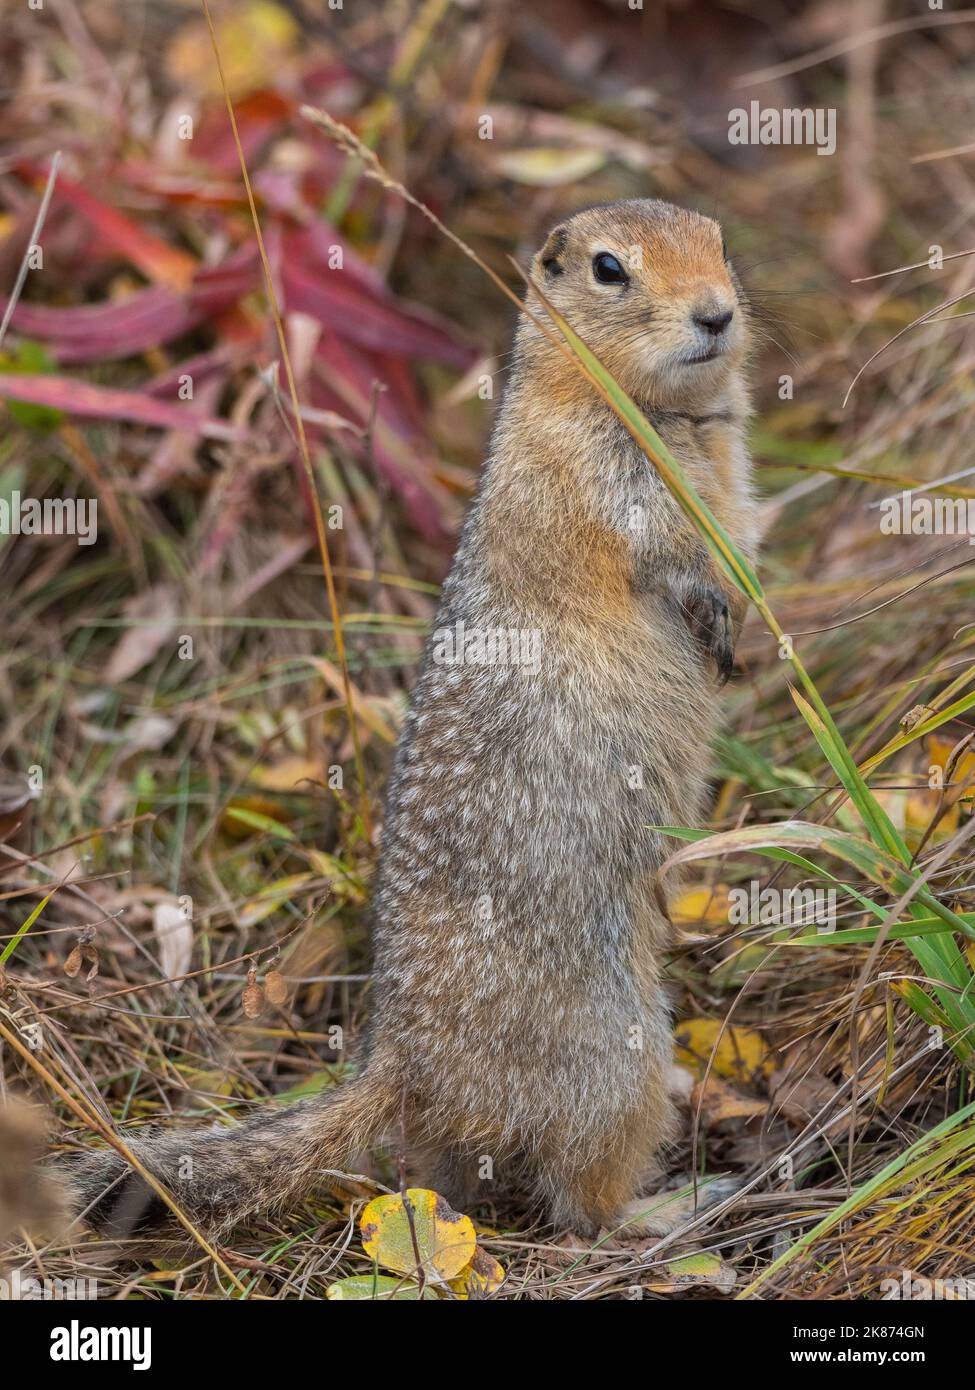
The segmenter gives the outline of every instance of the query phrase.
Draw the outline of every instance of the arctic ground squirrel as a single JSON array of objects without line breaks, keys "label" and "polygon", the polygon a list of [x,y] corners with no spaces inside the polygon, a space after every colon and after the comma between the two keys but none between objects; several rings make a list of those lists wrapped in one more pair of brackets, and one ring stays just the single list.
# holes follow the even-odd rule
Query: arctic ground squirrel
[{"label": "arctic ground squirrel", "polygon": [[[374,965],[369,1024],[356,1078],[303,1102],[221,1129],[179,1129],[130,1143],[194,1221],[213,1231],[292,1201],[384,1136],[405,1131],[415,1176],[465,1211],[500,1191],[519,1190],[556,1226],[587,1236],[632,1217],[659,1150],[676,1136],[675,1107],[668,1088],[672,1021],[662,977],[669,936],[654,877],[668,849],[658,826],[697,823],[704,814],[709,748],[743,610],[742,597],[719,576],[706,546],[618,418],[531,319],[523,316],[489,452],[443,594],[388,783],[373,920]],[[553,228],[532,263],[532,278],[646,413],[715,515],[747,556],[756,553],[757,527],[746,442],[749,311],[715,220],[656,200],[633,200],[585,210]],[[166,1215],[165,1205],[112,1150],[70,1157],[63,1169],[77,1207],[95,1227],[129,1235]],[[540,297],[528,288],[530,306],[544,318]]]}]

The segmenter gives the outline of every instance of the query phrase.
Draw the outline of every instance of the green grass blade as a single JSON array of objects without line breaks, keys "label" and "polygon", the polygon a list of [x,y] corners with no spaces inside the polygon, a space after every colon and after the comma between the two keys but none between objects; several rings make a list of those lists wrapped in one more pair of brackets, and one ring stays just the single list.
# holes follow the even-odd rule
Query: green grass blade
[{"label": "green grass blade", "polygon": [[831,719],[824,719],[800,693],[793,689],[792,697],[827,760],[854,804],[875,844],[882,846],[904,863],[910,863],[910,854],[890,819],[868,787],[847,747]]},{"label": "green grass blade", "polygon": [[767,1267],[736,1297],[740,1300],[750,1298],[770,1278],[786,1267],[844,1220],[874,1200],[927,1172],[944,1162],[945,1157],[964,1148],[975,1140],[975,1126],[969,1125],[958,1134],[958,1127],[975,1117],[975,1102],[971,1102],[936,1126],[895,1158],[815,1226],[801,1236],[794,1244]]},{"label": "green grass blade", "polygon": [[7,944],[0,955],[0,966],[4,965],[12,955],[19,943],[37,920],[57,890],[55,889],[40,901]]}]

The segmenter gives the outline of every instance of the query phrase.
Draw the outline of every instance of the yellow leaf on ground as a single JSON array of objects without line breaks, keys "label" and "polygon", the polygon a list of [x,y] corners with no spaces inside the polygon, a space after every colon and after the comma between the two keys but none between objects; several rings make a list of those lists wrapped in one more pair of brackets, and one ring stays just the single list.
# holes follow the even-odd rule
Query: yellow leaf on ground
[{"label": "yellow leaf on ground", "polygon": [[771,1073],[777,1065],[763,1036],[753,1029],[731,1025],[723,1028],[722,1019],[695,1018],[682,1022],[674,1029],[675,1049],[675,1061],[679,1064],[695,1069],[699,1076],[704,1074],[716,1040],[721,1035],[710,1074],[741,1082],[747,1082]]},{"label": "yellow leaf on ground", "polygon": [[499,1288],[504,1278],[504,1268],[483,1249],[477,1248],[470,1262],[457,1277],[449,1281],[449,1286],[460,1299],[481,1298]]},{"label": "yellow leaf on ground", "polygon": [[[937,766],[943,770],[947,768],[949,760],[957,745],[957,740],[949,738],[943,739],[934,734],[925,739],[925,749],[929,766]],[[962,788],[975,780],[975,752],[970,748],[960,752],[952,772],[952,781]]]},{"label": "yellow leaf on ground", "polygon": [[683,926],[710,925],[728,925],[729,899],[728,884],[719,884],[714,886],[701,885],[684,889],[670,906],[670,916],[675,925]]},{"label": "yellow leaf on ground", "polygon": [[[215,16],[214,23],[223,68],[231,95],[237,96],[274,81],[279,75],[281,63],[293,47],[298,35],[296,22],[283,6],[264,0],[249,0],[233,6],[233,13]],[[220,87],[208,28],[204,20],[193,20],[180,26],[166,53],[166,67],[169,77],[181,87],[202,94],[219,93]]]},{"label": "yellow leaf on ground", "polygon": [[400,1194],[381,1195],[367,1204],[359,1221],[365,1251],[384,1267],[401,1274],[414,1274],[417,1268],[417,1251],[426,1277],[446,1282],[457,1277],[473,1258],[476,1250],[476,1239],[473,1225],[469,1218],[452,1210],[443,1198],[432,1190],[412,1188],[406,1194],[409,1212]]},{"label": "yellow leaf on ground", "polygon": [[329,771],[322,760],[291,755],[269,764],[258,764],[251,769],[247,780],[265,791],[311,795],[320,793]]},{"label": "yellow leaf on ground", "polygon": [[[930,824],[933,817],[943,803],[940,792],[924,788],[911,790],[906,798],[904,821],[904,838],[909,848],[917,849]],[[949,838],[957,831],[959,824],[959,810],[957,804],[950,806],[941,817],[934,831],[928,838],[928,845],[935,845]]]}]

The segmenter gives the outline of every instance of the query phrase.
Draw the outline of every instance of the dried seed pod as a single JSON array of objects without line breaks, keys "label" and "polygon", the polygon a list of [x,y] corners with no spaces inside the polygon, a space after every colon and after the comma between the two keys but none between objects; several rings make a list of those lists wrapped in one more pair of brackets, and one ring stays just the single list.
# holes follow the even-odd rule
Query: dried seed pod
[{"label": "dried seed pod", "polygon": [[90,967],[85,977],[87,983],[91,983],[97,976],[99,972],[99,959],[97,951],[92,945],[88,944],[82,948],[82,955],[85,961]]},{"label": "dried seed pod", "polygon": [[267,999],[272,1005],[279,1006],[286,1002],[288,995],[288,988],[284,977],[276,970],[271,970],[266,974],[264,984]]},{"label": "dried seed pod", "polygon": [[257,983],[257,975],[256,968],[252,966],[248,971],[247,982],[242,998],[242,1006],[245,1016],[252,1019],[258,1017],[263,1011],[265,1001],[263,988]]}]

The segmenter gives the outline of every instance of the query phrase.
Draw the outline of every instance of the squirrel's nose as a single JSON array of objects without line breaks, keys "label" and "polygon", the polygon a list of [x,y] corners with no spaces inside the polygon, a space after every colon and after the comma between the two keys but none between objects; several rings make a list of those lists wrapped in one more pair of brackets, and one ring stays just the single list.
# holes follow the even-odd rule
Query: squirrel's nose
[{"label": "squirrel's nose", "polygon": [[692,315],[693,321],[697,326],[716,337],[725,331],[732,320],[734,310],[728,310],[723,312],[696,312]]}]

